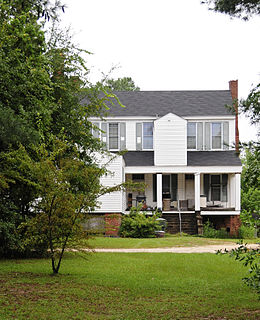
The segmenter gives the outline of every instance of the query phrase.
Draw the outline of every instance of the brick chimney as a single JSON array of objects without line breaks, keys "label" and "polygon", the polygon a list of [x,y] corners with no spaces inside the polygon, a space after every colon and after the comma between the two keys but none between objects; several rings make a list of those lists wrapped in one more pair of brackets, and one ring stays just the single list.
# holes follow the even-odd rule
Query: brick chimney
[{"label": "brick chimney", "polygon": [[239,153],[239,137],[238,120],[238,80],[233,80],[229,81],[229,89],[231,93],[231,96],[233,101],[233,105],[235,112],[236,117],[235,122],[235,144],[236,152]]}]

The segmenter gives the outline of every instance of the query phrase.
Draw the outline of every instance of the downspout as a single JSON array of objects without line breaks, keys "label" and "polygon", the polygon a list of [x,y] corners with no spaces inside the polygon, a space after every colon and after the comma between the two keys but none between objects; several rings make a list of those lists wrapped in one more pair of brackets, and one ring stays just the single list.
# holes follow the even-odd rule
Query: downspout
[{"label": "downspout", "polygon": [[233,102],[233,106],[235,111],[235,117],[236,115],[235,122],[235,148],[237,153],[239,153],[239,136],[238,119],[238,80],[232,80],[230,81],[229,82],[229,88]]}]

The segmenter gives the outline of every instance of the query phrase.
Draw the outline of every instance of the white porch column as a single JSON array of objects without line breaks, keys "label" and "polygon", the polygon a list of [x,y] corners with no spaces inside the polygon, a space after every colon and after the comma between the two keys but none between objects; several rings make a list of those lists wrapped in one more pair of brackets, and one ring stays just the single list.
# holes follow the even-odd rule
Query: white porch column
[{"label": "white porch column", "polygon": [[195,211],[200,211],[200,173],[196,173],[194,174],[195,176],[195,184],[194,182],[195,186]]},{"label": "white porch column", "polygon": [[236,173],[235,176],[235,209],[236,211],[240,211],[241,209],[240,203],[241,199],[240,201],[241,195],[241,175],[240,173]]},{"label": "white porch column", "polygon": [[157,175],[157,208],[161,208],[162,210],[162,175],[163,174],[159,173]]}]

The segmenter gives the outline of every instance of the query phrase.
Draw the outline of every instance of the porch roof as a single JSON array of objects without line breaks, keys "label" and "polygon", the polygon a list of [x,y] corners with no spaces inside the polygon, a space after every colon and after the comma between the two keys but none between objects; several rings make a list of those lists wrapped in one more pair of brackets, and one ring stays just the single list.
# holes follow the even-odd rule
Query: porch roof
[{"label": "porch roof", "polygon": [[[237,154],[233,151],[187,151],[187,166],[241,166],[241,162]],[[127,167],[136,166],[154,166],[154,151],[130,151],[126,153],[125,152],[124,156],[125,163]]]}]

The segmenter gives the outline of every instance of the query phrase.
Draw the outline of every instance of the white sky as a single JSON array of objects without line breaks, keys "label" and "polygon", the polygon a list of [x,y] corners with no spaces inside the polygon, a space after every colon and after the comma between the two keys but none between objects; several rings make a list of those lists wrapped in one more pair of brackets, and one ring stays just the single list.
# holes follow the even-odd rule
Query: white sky
[{"label": "white sky", "polygon": [[[253,86],[260,82],[260,17],[255,17],[247,22],[221,14],[209,11],[206,5],[201,5],[199,0],[76,0],[64,0],[68,7],[61,16],[62,22],[71,26],[75,41],[81,47],[93,53],[88,59],[88,65],[91,69],[90,78],[93,82],[99,80],[103,71],[106,75],[113,66],[121,66],[112,73],[111,78],[130,76],[142,90],[228,90],[228,80],[239,80],[239,98],[245,98]],[[241,119],[240,124],[240,139],[244,141],[255,138],[256,129],[248,124],[248,121]]]}]

